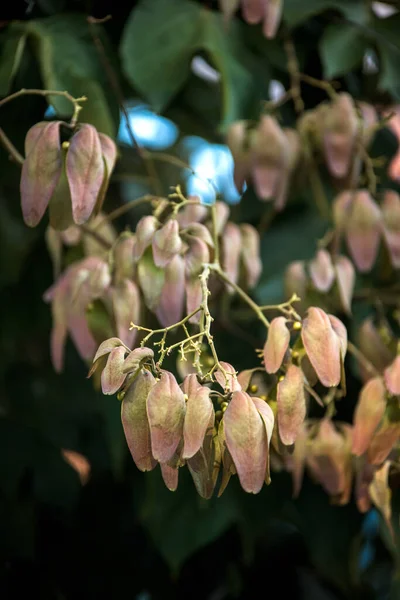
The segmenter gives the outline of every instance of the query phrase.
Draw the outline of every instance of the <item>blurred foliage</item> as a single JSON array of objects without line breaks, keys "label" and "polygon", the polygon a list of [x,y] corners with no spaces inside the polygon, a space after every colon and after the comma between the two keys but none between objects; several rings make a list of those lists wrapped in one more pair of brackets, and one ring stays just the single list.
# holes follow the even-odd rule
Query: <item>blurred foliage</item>
[{"label": "blurred foliage", "polygon": [[[272,484],[255,497],[245,495],[234,481],[221,499],[202,501],[184,476],[176,493],[165,490],[158,471],[144,476],[135,469],[124,441],[117,400],[98,394],[86,379],[87,370],[70,345],[64,374],[55,375],[49,360],[50,311],[41,297],[54,278],[44,240],[44,227],[29,231],[22,223],[19,204],[19,169],[0,147],[0,598],[61,599],[243,598],[273,594],[295,599],[387,598],[393,554],[398,565],[398,551],[376,539],[373,563],[361,573],[357,558],[363,543],[362,517],[353,506],[333,507],[319,487],[307,481],[297,502],[291,501],[291,481],[285,473],[274,474]],[[238,118],[256,119],[272,78],[288,85],[287,61],[283,46],[284,36],[290,33],[295,43],[301,70],[314,77],[335,78],[357,98],[384,104],[400,100],[400,13],[383,20],[374,15],[367,0],[285,0],[281,32],[274,41],[264,39],[260,27],[243,23],[239,13],[227,28],[215,3],[184,0],[139,0],[133,7],[75,0],[39,0],[28,14],[17,15],[0,30],[0,94],[4,96],[23,87],[65,90],[88,97],[81,118],[114,137],[119,124],[119,99],[105,66],[103,52],[119,84],[123,101],[139,96],[176,123],[182,132],[220,143],[227,125]],[[261,303],[272,303],[282,298],[284,267],[295,259],[309,259],[328,225],[315,211],[308,190],[291,196],[288,208],[265,230],[262,241],[264,271],[256,295]],[[42,98],[24,97],[0,109],[0,125],[22,153],[25,132],[43,118],[48,103]],[[110,210],[123,202],[117,174],[129,174],[150,189],[151,184],[135,149],[121,147],[121,161],[105,207]],[[221,325],[215,342],[239,369],[249,366],[250,345]],[[258,225],[266,209],[250,187],[233,213],[236,218]],[[92,466],[89,482],[83,488],[77,474],[60,454],[63,447],[83,454]],[[194,55],[205,57],[221,76],[215,84],[201,79],[189,68]],[[373,155],[391,157],[398,148],[393,134],[385,129],[377,137]],[[161,182],[166,189],[180,178],[177,167],[158,163]],[[308,109],[325,99],[322,91],[305,83],[301,89]],[[378,73],[365,73],[362,68],[365,51],[373,51],[379,65]],[[50,99],[57,114],[68,117],[72,109],[62,97]],[[103,17],[115,9],[116,13],[108,23],[88,25],[87,16]],[[287,124],[295,121],[295,113],[291,102],[281,111]],[[360,382],[355,378],[348,383],[353,406]],[[139,212],[118,223],[119,227],[139,217]],[[391,599],[400,597],[395,578]],[[388,183],[382,169],[380,185]]]}]

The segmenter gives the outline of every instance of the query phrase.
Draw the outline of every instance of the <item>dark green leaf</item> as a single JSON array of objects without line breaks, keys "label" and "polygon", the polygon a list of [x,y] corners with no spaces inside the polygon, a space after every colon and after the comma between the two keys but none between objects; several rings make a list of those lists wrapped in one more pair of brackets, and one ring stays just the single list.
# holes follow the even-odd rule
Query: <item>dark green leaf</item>
[{"label": "dark green leaf", "polygon": [[353,26],[344,24],[337,25],[333,24],[326,28],[320,42],[320,53],[324,70],[324,75],[328,80],[347,73],[361,64],[366,48],[367,43],[363,35],[358,32]]},{"label": "dark green leaf", "polygon": [[25,46],[26,36],[20,29],[10,27],[0,38],[0,53],[1,57],[0,66],[0,96],[4,96],[8,94],[14,77],[18,69]]},{"label": "dark green leaf", "polygon": [[[196,52],[204,51],[220,74],[221,78],[222,110],[222,128],[238,118],[244,117],[249,101],[257,101],[257,94],[255,90],[255,80],[250,67],[252,59],[246,47],[241,41],[240,23],[231,22],[228,31],[224,25],[223,17],[218,13],[209,10],[187,0],[143,0],[132,12],[125,29],[121,46],[121,53],[124,71],[131,84],[148,99],[156,111],[163,110],[186,82],[190,74],[190,63]],[[148,30],[152,30],[152,36],[148,35]]]},{"label": "dark green leaf", "polygon": [[123,69],[128,80],[135,87],[149,100],[156,111],[162,110],[184,84],[190,72],[190,62],[195,50],[198,46],[201,30],[201,23],[199,19],[201,7],[189,1],[173,0],[142,0],[132,12],[126,24],[120,48]]},{"label": "dark green leaf", "polygon": [[290,27],[294,27],[302,23],[308,19],[329,9],[340,11],[344,16],[350,20],[360,23],[366,22],[369,16],[368,8],[363,0],[285,0],[284,5],[284,19]]},{"label": "dark green leaf", "polygon": [[[35,46],[45,88],[53,90],[66,90],[73,96],[77,98],[83,96],[88,98],[80,115],[80,121],[92,124],[100,131],[114,137],[119,119],[119,109],[108,81],[106,73],[89,33],[88,24],[83,16],[70,14],[32,21],[26,25],[26,30],[35,42]],[[72,105],[66,98],[54,96],[49,98],[56,111],[61,115],[72,115]]]}]

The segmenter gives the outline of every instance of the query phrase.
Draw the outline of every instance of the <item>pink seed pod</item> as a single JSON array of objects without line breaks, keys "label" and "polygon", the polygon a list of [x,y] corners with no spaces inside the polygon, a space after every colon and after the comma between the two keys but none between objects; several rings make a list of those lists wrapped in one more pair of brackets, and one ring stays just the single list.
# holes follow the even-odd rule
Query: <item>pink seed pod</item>
[{"label": "pink seed pod", "polygon": [[185,261],[181,256],[175,255],[165,268],[165,278],[158,305],[156,311],[156,315],[162,327],[167,327],[179,321],[182,317],[185,300]]},{"label": "pink seed pod", "polygon": [[[227,222],[221,242],[223,255],[222,262],[223,268],[231,281],[237,284],[239,277],[239,270],[241,247],[242,241],[241,232],[239,226],[231,222]],[[233,294],[234,292],[233,287],[226,284],[227,293]]]},{"label": "pink seed pod", "polygon": [[368,461],[374,465],[380,465],[388,458],[392,450],[398,442],[400,437],[400,422],[391,420],[386,412],[383,417],[382,421],[374,435],[368,448],[367,453]]},{"label": "pink seed pod", "polygon": [[306,398],[304,388],[304,377],[301,369],[294,365],[290,365],[283,380],[278,383],[277,395],[279,435],[283,444],[288,445],[292,445],[295,441],[304,421],[306,414]]},{"label": "pink seed pod", "polygon": [[324,156],[327,163],[328,170],[334,177],[341,178],[345,177],[349,171],[353,159],[353,155],[358,129],[358,119],[353,100],[349,94],[343,92],[337,95],[336,100],[332,101],[323,113],[321,121],[321,130]]},{"label": "pink seed pod", "polygon": [[176,221],[177,220],[181,229],[183,229],[194,223],[200,223],[204,221],[207,216],[209,211],[208,208],[200,203],[200,198],[197,196],[189,195],[188,198],[191,202],[196,202],[196,204],[189,204],[184,206],[182,210],[180,210],[176,217]]},{"label": "pink seed pod", "polygon": [[337,386],[341,379],[341,342],[332,325],[330,318],[321,308],[309,307],[307,318],[303,320],[301,335],[304,346],[311,363],[316,372],[321,383],[327,387]]},{"label": "pink seed pod", "polygon": [[198,493],[202,498],[209,499],[213,493],[219,472],[221,461],[221,453],[220,446],[216,430],[214,428],[214,414],[211,415],[201,447],[192,457],[187,459],[187,464]]},{"label": "pink seed pod", "polygon": [[160,466],[161,471],[163,480],[167,488],[171,491],[176,491],[178,485],[179,469],[169,466],[166,462],[165,464],[161,463]]},{"label": "pink seed pod", "polygon": [[138,347],[131,351],[125,359],[122,367],[123,373],[130,373],[135,374],[142,367],[144,363],[148,361],[154,357],[154,353],[152,349],[145,347]]},{"label": "pink seed pod", "polygon": [[254,186],[257,194],[261,200],[269,200],[278,196],[282,179],[287,174],[287,170],[289,163],[289,144],[288,139],[276,120],[270,116],[262,116],[259,124],[257,128],[253,133],[251,147],[251,169]]},{"label": "pink seed pod", "polygon": [[[318,481],[329,495],[333,498],[348,494],[349,484],[349,475],[351,480],[351,456],[349,443],[347,437],[338,431],[330,420],[325,418],[321,421],[317,435],[309,444],[306,462],[311,475]],[[346,503],[339,499],[339,503]]]},{"label": "pink seed pod", "polygon": [[250,493],[258,493],[263,486],[266,474],[268,449],[268,440],[265,425],[251,397],[243,391],[235,391],[223,417],[226,444],[235,465],[243,489]]},{"label": "pink seed pod", "polygon": [[185,413],[185,400],[184,395],[177,383],[173,374],[167,371],[163,371],[160,379],[151,390],[147,402],[147,413],[150,426],[152,451],[154,458],[161,463],[166,463],[172,458],[182,438]]},{"label": "pink seed pod", "polygon": [[354,267],[351,261],[346,256],[338,256],[335,261],[334,266],[336,277],[336,282],[342,309],[348,314],[351,314],[351,305],[355,283],[355,278],[356,276]]},{"label": "pink seed pod", "polygon": [[362,389],[357,404],[354,415],[354,423],[353,444],[352,451],[356,456],[360,456],[365,453],[370,445],[373,436],[382,420],[386,407],[386,396],[383,381],[380,377],[375,377],[367,382]]},{"label": "pink seed pod", "polygon": [[141,258],[146,249],[150,246],[154,235],[158,228],[158,222],[156,218],[152,215],[148,215],[140,219],[136,227],[136,242],[134,248],[134,260],[137,261]]},{"label": "pink seed pod", "polygon": [[289,346],[290,340],[290,333],[286,325],[286,319],[283,317],[276,317],[271,322],[263,352],[264,362],[267,373],[276,373],[282,365],[284,358]]},{"label": "pink seed pod", "polygon": [[130,347],[134,346],[135,340],[137,336],[137,329],[130,330],[130,326],[131,322],[139,324],[141,308],[141,300],[138,285],[129,279],[124,279],[121,283],[111,288],[110,292],[112,307],[116,328],[116,332],[119,337],[126,345]]},{"label": "pink seed pod", "polygon": [[235,370],[233,366],[227,362],[221,361],[220,366],[225,370],[225,374],[220,368],[216,370],[214,375],[216,380],[224,391],[225,390],[232,392],[235,391],[240,391],[241,387],[237,379],[237,375]]},{"label": "pink seed pod", "polygon": [[395,534],[394,533],[392,523],[392,509],[391,505],[392,497],[392,492],[389,486],[389,473],[391,465],[391,461],[386,461],[375,472],[372,481],[369,486],[369,493],[372,501],[375,506],[381,513],[387,525],[393,539]]},{"label": "pink seed pod", "polygon": [[133,459],[137,467],[142,471],[150,471],[156,466],[157,462],[152,456],[151,447],[150,427],[148,422],[147,413],[147,400],[150,392],[156,383],[155,377],[148,371],[144,369],[138,375],[135,380],[128,388],[124,396],[121,407],[121,418],[126,440]]},{"label": "pink seed pod", "polygon": [[60,140],[60,121],[48,123],[38,123],[28,131],[25,142],[26,157],[22,167],[20,187],[22,212],[25,223],[30,227],[34,227],[39,223],[43,216],[60,178],[62,170],[62,158]]},{"label": "pink seed pod", "polygon": [[393,362],[385,369],[384,374],[384,379],[386,387],[388,391],[391,395],[400,395],[400,356],[396,356]]},{"label": "pink seed pod", "polygon": [[313,260],[309,264],[309,268],[311,279],[316,289],[321,292],[325,293],[332,287],[335,277],[335,273],[330,254],[325,249],[320,249]]},{"label": "pink seed pod", "polygon": [[382,229],[382,216],[379,208],[367,190],[358,190],[353,195],[349,214],[345,229],[345,234],[348,247],[355,264],[359,271],[363,273],[371,270],[377,257]]},{"label": "pink seed pod", "polygon": [[101,375],[101,383],[103,394],[108,395],[113,395],[118,391],[126,379],[126,375],[123,371],[123,366],[126,351],[124,346],[118,346],[109,353],[106,365]]},{"label": "pink seed pod", "polygon": [[179,223],[174,219],[169,219],[162,227],[162,228],[156,231],[153,237],[152,243],[154,262],[157,267],[164,268],[172,259],[176,255],[181,251],[182,245],[182,241],[179,235]]},{"label": "pink seed pod", "polygon": [[[390,364],[394,357],[393,354],[383,341],[382,337],[375,326],[371,318],[368,318],[363,321],[358,333],[358,346],[363,353],[378,371],[381,372]],[[371,374],[360,365],[361,373],[364,380],[370,379]]]},{"label": "pink seed pod", "polygon": [[385,191],[381,208],[383,220],[383,236],[388,249],[392,265],[396,269],[400,269],[400,196],[394,191],[389,190]]},{"label": "pink seed pod", "polygon": [[255,287],[259,280],[262,270],[262,263],[260,255],[260,237],[258,232],[251,224],[244,224],[240,225],[240,229],[242,245],[241,250],[241,258],[244,268],[247,287],[251,289]]},{"label": "pink seed pod", "polygon": [[94,211],[103,182],[105,169],[104,164],[101,145],[98,132],[92,125],[86,124],[82,124],[76,133],[72,136],[66,158],[66,171],[70,190],[74,222],[79,225],[85,223],[90,217]]},{"label": "pink seed pod", "polygon": [[136,242],[136,236],[127,232],[120,236],[114,245],[113,252],[113,261],[114,281],[116,285],[120,284],[126,279],[132,279],[134,275],[134,269],[135,265],[133,253]]},{"label": "pink seed pod", "polygon": [[[214,410],[212,402],[210,398],[210,389],[199,384],[196,375],[192,374],[187,376],[183,383],[183,390],[187,397],[185,418],[183,432],[184,444],[182,458],[187,459],[193,457],[200,449],[203,443],[211,418],[214,414]],[[211,426],[211,429],[214,425],[214,419]]]}]

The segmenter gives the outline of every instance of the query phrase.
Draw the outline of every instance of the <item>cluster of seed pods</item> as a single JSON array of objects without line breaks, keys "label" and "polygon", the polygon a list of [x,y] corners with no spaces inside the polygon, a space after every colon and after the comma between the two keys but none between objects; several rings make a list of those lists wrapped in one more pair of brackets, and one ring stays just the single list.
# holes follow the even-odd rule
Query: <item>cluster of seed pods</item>
[{"label": "cluster of seed pods", "polygon": [[[116,144],[107,135],[100,133],[91,125],[85,123],[78,125],[72,133],[68,125],[60,121],[39,122],[28,131],[25,140],[25,158],[22,168],[20,187],[22,212],[25,223],[31,227],[38,226],[48,206],[50,222],[55,229],[64,230],[73,224],[83,224],[93,215],[100,211],[117,156]],[[66,130],[70,136],[69,140],[61,141],[61,135]]]},{"label": "cluster of seed pods", "polygon": [[[339,319],[312,306],[303,322],[277,317],[271,322],[263,352],[264,376],[269,385],[268,394],[255,395],[259,387],[251,382],[259,373],[260,367],[236,374],[233,366],[225,362],[217,363],[213,377],[203,379],[196,373],[187,375],[180,386],[172,373],[160,369],[154,359],[154,350],[142,346],[131,351],[119,338],[111,338],[101,344],[94,358],[91,374],[100,369],[102,390],[106,394],[118,393],[122,402],[122,420],[126,438],[134,460],[140,470],[150,470],[160,463],[165,482],[170,489],[176,489],[179,468],[187,464],[200,495],[210,497],[219,482],[219,495],[223,492],[231,475],[237,473],[243,490],[257,494],[265,482],[270,482],[270,443],[278,453],[284,448],[292,448],[303,429],[307,411],[308,396],[316,382],[330,389],[343,384],[343,366],[347,345],[346,329]],[[221,410],[215,410],[215,404],[220,404]]]},{"label": "cluster of seed pods", "polygon": [[260,200],[273,200],[276,210],[282,210],[286,202],[290,184],[296,174],[305,170],[299,168],[313,155],[324,162],[328,171],[334,180],[342,186],[358,177],[362,166],[362,153],[371,143],[377,125],[377,113],[371,105],[360,101],[356,106],[353,99],[349,94],[343,92],[335,95],[334,99],[320,104],[314,109],[306,112],[299,118],[296,129],[281,127],[277,119],[270,115],[262,115],[257,125],[243,120],[232,124],[227,134],[227,142],[234,159],[234,176],[236,188],[242,194],[244,182],[251,182]]},{"label": "cluster of seed pods", "polygon": [[[45,300],[52,303],[53,323],[51,347],[54,366],[60,372],[63,364],[63,351],[67,335],[70,335],[83,360],[92,360],[97,345],[111,333],[117,336],[128,346],[134,346],[138,329],[129,329],[131,322],[138,326],[143,325],[143,306],[155,314],[162,327],[168,327],[181,320],[184,314],[189,314],[198,310],[202,301],[202,293],[199,276],[204,265],[213,260],[214,245],[207,208],[201,205],[198,198],[191,198],[183,208],[175,214],[173,203],[163,198],[157,204],[163,203],[168,214],[164,217],[151,215],[140,218],[134,233],[125,232],[118,237],[113,229],[101,215],[91,221],[92,229],[105,235],[111,246],[111,251],[106,250],[92,237],[75,226],[60,233],[49,227],[47,238],[55,263],[62,264],[62,245],[80,244],[87,256],[68,267],[44,295]],[[251,288],[257,283],[261,270],[258,233],[250,224],[237,225],[229,221],[229,206],[218,201],[215,208],[217,233],[222,253],[222,264],[231,281],[236,283],[240,280],[244,287]],[[108,327],[98,332],[90,330],[90,307],[95,300],[100,301],[106,311]],[[200,314],[194,314],[190,320],[192,324],[198,323]],[[219,294],[218,282],[214,281],[213,295]]]}]

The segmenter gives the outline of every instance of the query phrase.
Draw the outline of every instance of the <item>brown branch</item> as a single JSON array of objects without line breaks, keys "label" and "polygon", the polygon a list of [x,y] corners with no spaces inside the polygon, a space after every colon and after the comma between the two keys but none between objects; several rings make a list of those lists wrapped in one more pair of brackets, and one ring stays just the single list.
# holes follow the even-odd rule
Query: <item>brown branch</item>
[{"label": "brown branch", "polygon": [[24,162],[24,158],[12,143],[5,133],[1,127],[0,129],[0,140],[3,145],[8,152],[11,158],[18,164],[22,166]]}]

